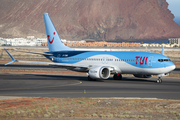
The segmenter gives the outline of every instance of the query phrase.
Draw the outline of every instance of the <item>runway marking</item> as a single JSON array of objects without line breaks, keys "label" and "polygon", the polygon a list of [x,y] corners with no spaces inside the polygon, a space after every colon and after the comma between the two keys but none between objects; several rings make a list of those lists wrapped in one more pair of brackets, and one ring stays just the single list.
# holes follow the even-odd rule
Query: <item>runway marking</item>
[{"label": "runway marking", "polygon": [[75,85],[82,84],[82,82],[77,80],[72,80],[77,82],[79,83],[69,84],[65,85],[53,86],[46,86],[38,87],[24,88],[12,88],[0,89],[1,90],[16,90],[29,89],[33,89],[44,88],[48,88],[46,89],[51,88],[60,87],[67,86],[71,86]]}]

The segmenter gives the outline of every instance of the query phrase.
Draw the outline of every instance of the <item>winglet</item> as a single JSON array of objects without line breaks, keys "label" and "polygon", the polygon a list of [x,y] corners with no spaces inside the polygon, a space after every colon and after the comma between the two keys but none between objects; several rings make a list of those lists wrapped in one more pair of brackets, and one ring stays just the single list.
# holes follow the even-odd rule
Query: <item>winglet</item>
[{"label": "winglet", "polygon": [[164,45],[162,48],[161,54],[164,55]]},{"label": "winglet", "polygon": [[10,64],[16,61],[18,61],[7,51],[4,47],[4,49],[8,54],[12,60],[11,62],[4,64],[6,65]]}]

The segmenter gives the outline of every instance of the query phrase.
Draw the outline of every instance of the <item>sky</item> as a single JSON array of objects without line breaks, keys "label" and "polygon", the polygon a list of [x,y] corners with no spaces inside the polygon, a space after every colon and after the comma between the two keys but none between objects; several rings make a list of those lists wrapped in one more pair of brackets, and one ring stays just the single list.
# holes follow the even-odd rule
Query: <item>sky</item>
[{"label": "sky", "polygon": [[169,6],[168,7],[175,16],[176,17],[180,17],[180,0],[166,0],[169,4]]},{"label": "sky", "polygon": [[166,0],[169,4],[168,9],[172,11],[170,12],[173,13],[175,17],[174,20],[179,26],[180,24],[180,0]]}]

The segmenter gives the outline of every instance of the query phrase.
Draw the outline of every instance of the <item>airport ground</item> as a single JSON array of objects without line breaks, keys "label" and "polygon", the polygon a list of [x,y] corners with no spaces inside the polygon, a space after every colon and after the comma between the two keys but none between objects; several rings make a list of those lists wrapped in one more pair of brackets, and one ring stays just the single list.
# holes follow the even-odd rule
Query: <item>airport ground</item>
[{"label": "airport ground", "polygon": [[[131,76],[123,76],[123,80],[118,81],[112,79],[112,76],[109,80],[89,81],[87,80],[87,76],[83,75],[66,75],[56,74],[22,73],[11,73],[0,73],[0,100],[0,119],[73,119],[77,120],[88,119],[121,119],[126,120],[133,119],[152,120],[156,119],[173,120],[180,119],[180,82],[179,78],[163,78],[163,83],[159,84],[156,83],[156,77],[145,79],[135,78]],[[43,66],[33,66],[36,70]],[[25,66],[24,69],[29,67]],[[8,98],[12,98],[8,100]]]},{"label": "airport ground", "polygon": [[[71,119],[126,119],[163,119],[171,120],[180,119],[180,78],[180,61],[175,56],[175,61],[173,61],[177,67],[170,75],[172,76],[163,78],[163,84],[156,84],[156,76],[148,79],[136,78],[130,75],[123,75],[123,80],[118,81],[111,78],[109,80],[87,81],[87,75],[83,73],[72,72],[62,68],[58,68],[51,66],[35,65],[31,65],[15,63],[8,66],[2,65],[10,61],[3,51],[0,64],[0,100],[0,119]],[[48,61],[40,56],[28,56],[29,54],[17,54],[9,48],[10,52],[17,58],[25,60]],[[177,55],[180,54],[176,51],[174,51]],[[38,48],[35,52],[40,50]],[[8,98],[12,99],[7,100]]]},{"label": "airport ground", "polygon": [[[165,77],[162,84],[157,84],[156,81],[157,77],[153,77],[149,79],[142,79],[127,75],[123,76],[123,80],[118,81],[113,79],[112,76],[109,80],[87,81],[87,75],[69,71],[63,68],[55,68],[51,66],[35,65],[28,65],[14,64],[7,66],[0,64],[1,69],[3,69],[0,74],[0,119],[70,119],[81,120],[88,119],[86,120],[95,119],[121,119],[126,120],[133,119],[152,120],[156,119],[173,120],[180,119],[180,81],[179,77],[174,78],[170,77]],[[173,74],[179,73],[180,69],[173,71]]]}]

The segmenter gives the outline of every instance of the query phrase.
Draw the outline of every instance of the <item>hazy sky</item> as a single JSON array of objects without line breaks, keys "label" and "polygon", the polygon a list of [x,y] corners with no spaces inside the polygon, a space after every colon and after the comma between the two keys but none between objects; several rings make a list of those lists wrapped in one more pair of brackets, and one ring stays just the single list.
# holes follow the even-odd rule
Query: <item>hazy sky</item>
[{"label": "hazy sky", "polygon": [[176,17],[180,17],[180,0],[166,0],[169,4],[168,8],[169,8],[174,15]]}]

